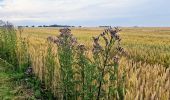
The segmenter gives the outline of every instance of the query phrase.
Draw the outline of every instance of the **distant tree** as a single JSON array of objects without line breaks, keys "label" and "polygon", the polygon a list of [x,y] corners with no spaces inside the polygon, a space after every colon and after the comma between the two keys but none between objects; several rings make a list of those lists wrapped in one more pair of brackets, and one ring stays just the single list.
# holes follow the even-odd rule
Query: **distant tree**
[{"label": "distant tree", "polygon": [[4,24],[4,23],[1,19],[0,21],[0,26],[1,28]]},{"label": "distant tree", "polygon": [[34,25],[31,27],[36,27]]},{"label": "distant tree", "polygon": [[138,28],[138,26],[134,26],[134,28]]},{"label": "distant tree", "polygon": [[18,26],[18,28],[23,28],[23,26]]},{"label": "distant tree", "polygon": [[43,27],[41,25],[37,27]]},{"label": "distant tree", "polygon": [[104,28],[102,27],[107,28],[111,27],[112,26],[98,26]]}]

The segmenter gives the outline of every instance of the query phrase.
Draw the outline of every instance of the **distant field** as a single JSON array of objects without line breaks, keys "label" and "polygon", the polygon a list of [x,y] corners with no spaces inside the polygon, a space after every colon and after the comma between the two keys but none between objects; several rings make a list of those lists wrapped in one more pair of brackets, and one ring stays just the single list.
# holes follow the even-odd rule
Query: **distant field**
[{"label": "distant field", "polygon": [[[121,28],[122,30],[120,33],[121,39],[122,37],[122,41],[121,43],[125,49],[129,52],[130,56],[133,60],[138,61],[146,62],[149,64],[160,64],[166,67],[170,66],[170,28]],[[57,34],[59,34],[58,28],[25,28],[24,31],[24,36],[28,36],[30,40],[31,44],[37,45],[35,44],[41,44],[45,42],[44,40],[49,36],[57,36]],[[100,28],[73,28],[71,29],[74,36],[77,37],[78,41],[83,44],[90,48],[92,47],[92,37],[95,36],[96,36],[101,33],[104,29]]]}]

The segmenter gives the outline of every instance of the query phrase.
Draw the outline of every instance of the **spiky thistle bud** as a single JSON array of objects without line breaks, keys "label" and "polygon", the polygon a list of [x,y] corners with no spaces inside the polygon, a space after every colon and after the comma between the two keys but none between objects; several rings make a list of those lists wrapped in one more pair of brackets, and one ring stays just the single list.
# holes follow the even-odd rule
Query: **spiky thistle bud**
[{"label": "spiky thistle bud", "polygon": [[118,64],[119,62],[119,57],[118,56],[114,56],[112,59],[114,63]]}]

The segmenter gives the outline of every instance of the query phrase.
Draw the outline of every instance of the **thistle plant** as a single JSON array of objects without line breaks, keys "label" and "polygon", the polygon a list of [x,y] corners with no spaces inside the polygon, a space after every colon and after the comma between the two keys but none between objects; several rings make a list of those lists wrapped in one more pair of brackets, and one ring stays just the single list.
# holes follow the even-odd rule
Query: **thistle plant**
[{"label": "thistle plant", "polygon": [[[84,100],[95,99],[99,100],[101,98],[106,99],[110,99],[114,98],[119,99],[124,99],[124,84],[123,82],[124,80],[122,76],[119,76],[118,69],[119,59],[121,55],[126,53],[122,47],[120,47],[120,42],[121,40],[118,34],[116,34],[120,31],[118,28],[112,29],[113,28],[106,29],[103,33],[96,37],[93,37],[93,51],[92,49],[93,60],[88,57],[87,54],[88,52],[85,46],[85,45],[80,44],[78,45],[76,38],[74,38],[72,34],[70,29],[66,28],[67,29],[61,29],[60,31],[60,35],[56,38],[52,37],[48,37],[48,40],[53,42],[57,44],[58,51],[57,49],[57,51],[60,68],[60,82],[61,86],[60,89],[62,90],[63,98],[65,100],[80,99]],[[106,45],[102,46],[99,40],[101,40],[102,38],[105,42],[105,44]],[[108,80],[105,76],[109,76]],[[51,56],[53,55],[48,54]]]},{"label": "thistle plant", "polygon": [[[121,92],[124,91],[124,87],[121,87],[123,89],[120,89],[120,83],[121,83],[119,78],[120,78],[118,73],[119,59],[120,54],[125,53],[125,51],[120,46],[120,42],[121,40],[118,34],[117,34],[120,30],[117,28],[114,29],[110,28],[108,29],[107,29],[102,33],[98,36],[97,37],[93,37],[93,51],[92,49],[93,54],[94,62],[97,68],[98,76],[97,80],[98,86],[97,95],[96,99],[98,100],[101,98],[107,99],[116,98],[123,99],[123,96],[122,98],[124,92]],[[100,42],[98,41],[102,39],[105,41],[105,45],[103,46],[101,46]],[[106,84],[109,85],[109,90],[103,88],[106,87]],[[108,80],[104,78],[108,75],[109,76],[109,80]],[[121,91],[118,90],[123,90]]]},{"label": "thistle plant", "polygon": [[80,44],[80,45],[77,46],[77,56],[76,60],[77,64],[78,65],[76,69],[78,74],[78,76],[80,76],[81,77],[79,83],[80,81],[80,86],[81,86],[79,91],[78,91],[80,94],[81,99],[84,100],[89,100],[93,98],[94,98],[95,90],[96,92],[96,87],[94,83],[95,77],[95,67],[92,62],[88,57],[87,54],[87,50],[85,46],[85,45]]},{"label": "thistle plant", "polygon": [[74,55],[75,46],[77,42],[76,38],[73,37],[71,33],[71,30],[67,28],[66,29],[62,29],[60,30],[60,34],[54,41],[51,39],[53,42],[57,44],[58,50],[57,49],[58,53],[58,57],[60,68],[61,86],[62,90],[61,88],[63,95],[63,99],[66,100],[75,99],[75,85],[73,64],[74,60]]}]

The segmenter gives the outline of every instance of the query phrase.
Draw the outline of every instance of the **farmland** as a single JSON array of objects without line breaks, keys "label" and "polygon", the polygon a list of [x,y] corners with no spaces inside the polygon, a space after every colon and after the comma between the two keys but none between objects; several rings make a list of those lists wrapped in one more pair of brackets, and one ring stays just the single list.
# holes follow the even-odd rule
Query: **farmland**
[{"label": "farmland", "polygon": [[[133,59],[137,61],[141,61],[146,62],[149,64],[159,64],[164,66],[167,67],[170,65],[170,28],[122,28],[122,30],[120,33],[121,39],[122,37],[122,41],[121,43],[130,54]],[[37,43],[39,44],[44,43],[39,41],[43,41],[49,36],[56,36],[59,34],[59,30],[54,28],[28,28],[24,30],[23,34],[29,37],[30,35],[30,39],[31,43],[35,44]],[[90,28],[74,29],[73,27],[72,31],[73,35],[78,38],[78,41],[83,44],[84,44],[89,48],[93,47],[92,46],[92,42],[91,44],[92,38],[92,37],[97,35],[101,33],[104,29],[98,28]]]},{"label": "farmland", "polygon": [[[121,28],[121,30],[118,34],[120,35],[121,39],[120,45],[127,52],[128,56],[122,56],[119,60],[119,66],[115,76],[116,80],[104,83],[101,88],[103,89],[102,96],[98,95],[102,99],[116,99],[135,100],[153,100],[157,99],[162,100],[166,100],[170,99],[170,77],[169,79],[170,71],[170,28],[132,28]],[[24,51],[28,51],[30,59],[34,74],[40,79],[43,84],[44,80],[46,88],[50,90],[57,98],[61,99],[64,97],[68,97],[67,100],[71,94],[66,93],[66,95],[62,96],[64,94],[60,92],[60,88],[64,85],[64,88],[74,93],[77,93],[68,83],[72,84],[71,80],[67,79],[67,82],[63,81],[61,86],[61,78],[62,74],[60,71],[62,61],[69,65],[70,63],[67,57],[73,56],[69,54],[65,54],[64,49],[60,50],[55,43],[48,42],[47,39],[50,36],[59,36],[59,28],[24,28],[21,30],[17,30],[17,37],[22,37],[27,45],[26,44],[27,49]],[[92,37],[95,37],[102,33],[105,30],[102,28],[71,28],[71,32],[77,39],[79,44],[84,44],[86,49],[86,53],[85,58],[82,58],[82,62],[86,57],[89,59],[93,59],[92,62],[95,62],[94,55],[92,52],[93,45],[93,41]],[[92,92],[87,89],[89,84],[93,86],[93,84],[98,84],[96,78],[92,81],[87,81],[89,77],[91,76],[87,73],[84,75],[88,76],[85,82],[87,82],[87,86],[81,83],[74,83],[76,90],[82,92],[82,94],[76,94],[76,96],[81,95],[75,98],[82,99],[82,98],[87,99],[90,97],[96,99],[96,92],[94,91]],[[71,73],[66,73],[68,78],[73,79],[81,80],[80,75],[76,75],[72,70],[66,68],[65,70],[69,71]],[[115,94],[110,93],[108,87],[111,86],[122,90],[116,90]],[[81,63],[81,60],[79,66],[86,66],[90,69],[92,65],[90,62],[86,63],[87,62]],[[101,77],[106,81],[111,75],[109,72],[105,77]],[[101,45],[105,47],[105,41],[101,39]],[[20,55],[23,52],[22,47],[18,50]],[[75,70],[82,71],[82,68],[78,69],[73,65]],[[81,59],[74,58],[78,61]],[[93,70],[96,70],[100,72],[97,68]],[[125,75],[125,79],[121,78]],[[66,56],[66,59],[61,57]],[[90,93],[95,95],[91,96]],[[104,95],[105,93],[109,96]],[[22,62],[22,57],[20,56]],[[93,74],[96,75],[97,72]],[[73,66],[71,65],[66,67]],[[109,57],[112,55],[108,55]],[[70,86],[70,88],[66,87]]]}]

